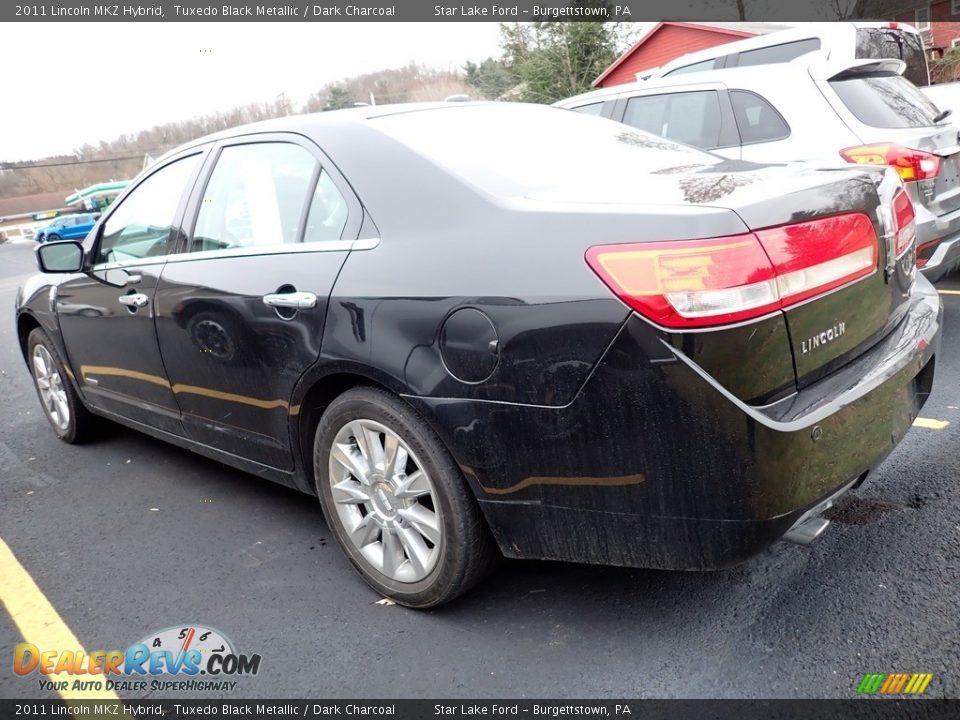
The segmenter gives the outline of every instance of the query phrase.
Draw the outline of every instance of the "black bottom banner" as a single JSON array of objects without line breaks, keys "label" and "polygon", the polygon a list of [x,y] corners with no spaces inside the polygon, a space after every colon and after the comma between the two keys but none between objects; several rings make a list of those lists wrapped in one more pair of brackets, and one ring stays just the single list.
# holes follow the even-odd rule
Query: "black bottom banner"
[{"label": "black bottom banner", "polygon": [[800,720],[876,720],[914,718],[960,718],[960,700],[884,699],[862,699],[851,700],[526,700],[187,700],[165,699],[68,701],[64,700],[0,700],[0,718],[163,718],[167,719],[223,717],[236,718],[386,718],[404,720],[423,720],[431,718],[549,718],[586,717],[664,720],[765,720],[769,719]]}]

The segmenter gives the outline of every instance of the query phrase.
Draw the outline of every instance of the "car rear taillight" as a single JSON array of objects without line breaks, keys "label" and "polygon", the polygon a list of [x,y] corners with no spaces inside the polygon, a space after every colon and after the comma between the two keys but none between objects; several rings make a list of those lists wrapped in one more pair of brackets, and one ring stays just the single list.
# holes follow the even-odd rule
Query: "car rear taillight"
[{"label": "car rear taillight", "polygon": [[896,144],[874,144],[847,148],[840,151],[840,155],[848,162],[859,164],[886,165],[894,168],[903,182],[927,180],[935,178],[939,172],[940,166],[940,157],[923,151],[906,148]]},{"label": "car rear taillight", "polygon": [[701,240],[593,246],[586,253],[587,263],[617,296],[648,319],[669,328],[688,328],[714,326],[751,319],[784,308],[872,274],[878,265],[878,248],[873,225],[864,214],[845,214],[734,236]]},{"label": "car rear taillight", "polygon": [[913,246],[916,236],[915,214],[913,204],[905,191],[899,190],[893,199],[893,213],[895,226],[894,230],[896,234],[896,258],[898,259]]}]

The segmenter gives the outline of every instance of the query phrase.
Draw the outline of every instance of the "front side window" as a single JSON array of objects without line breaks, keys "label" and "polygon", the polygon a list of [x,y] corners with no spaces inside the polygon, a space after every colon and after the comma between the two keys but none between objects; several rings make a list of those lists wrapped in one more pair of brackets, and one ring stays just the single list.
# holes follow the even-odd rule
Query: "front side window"
[{"label": "front side window", "polygon": [[712,149],[720,146],[721,114],[718,93],[714,91],[692,91],[631,98],[628,102],[623,122],[636,128],[682,143],[703,149]]},{"label": "front side window", "polygon": [[748,91],[731,91],[730,95],[735,117],[742,143],[747,144],[754,143],[769,142],[786,138],[790,133],[790,129],[778,111],[763,98],[756,94]]},{"label": "front side window", "polygon": [[119,261],[166,255],[173,249],[174,241],[172,237],[177,210],[188,181],[192,175],[200,158],[197,154],[176,161],[163,167],[140,183],[121,203],[105,222],[97,254],[97,263]]},{"label": "front side window", "polygon": [[[311,153],[297,145],[279,142],[265,142],[225,147],[220,154],[204,193],[192,239],[189,248],[190,252],[243,248],[294,243],[298,241],[301,221],[312,179],[318,163]],[[326,227],[327,217],[319,221],[314,217],[316,225]]]}]

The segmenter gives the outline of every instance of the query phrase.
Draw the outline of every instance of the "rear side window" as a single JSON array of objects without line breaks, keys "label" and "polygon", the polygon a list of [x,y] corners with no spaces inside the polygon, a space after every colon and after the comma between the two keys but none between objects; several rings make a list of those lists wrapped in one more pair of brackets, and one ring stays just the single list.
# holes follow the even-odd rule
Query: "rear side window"
[{"label": "rear side window", "polygon": [[830,81],[830,85],[853,115],[861,122],[868,126],[878,128],[913,128],[934,126],[933,119],[939,112],[935,105],[912,83],[899,75],[877,74],[860,76]]},{"label": "rear side window", "polygon": [[628,101],[623,122],[633,127],[682,143],[705,149],[718,148],[721,129],[721,113],[718,93],[714,91],[692,91],[686,92],[636,97]]},{"label": "rear side window", "polygon": [[570,108],[575,112],[587,115],[600,115],[603,108],[603,102],[580,106],[575,108]]},{"label": "rear side window", "polygon": [[707,71],[722,67],[721,60],[724,58],[716,58],[690,65],[681,67],[664,74],[664,77],[683,74]]},{"label": "rear side window", "polygon": [[308,151],[296,144],[269,142],[224,147],[205,190],[189,251],[204,251],[297,243],[300,224],[317,161]]},{"label": "rear side window", "polygon": [[311,200],[303,241],[308,243],[337,240],[341,238],[348,216],[348,207],[344,198],[331,179],[327,172],[322,172]]},{"label": "rear side window", "polygon": [[778,111],[763,98],[751,91],[730,91],[730,97],[742,143],[746,144],[776,141],[788,137],[790,133],[790,129]]},{"label": "rear side window", "polygon": [[735,66],[749,66],[784,63],[806,54],[819,50],[821,46],[820,38],[812,38],[741,52],[736,61]]},{"label": "rear side window", "polygon": [[907,65],[903,76],[918,86],[929,86],[929,76],[926,58],[920,37],[914,33],[901,30],[878,28],[859,28],[856,33],[856,59],[902,59]]}]

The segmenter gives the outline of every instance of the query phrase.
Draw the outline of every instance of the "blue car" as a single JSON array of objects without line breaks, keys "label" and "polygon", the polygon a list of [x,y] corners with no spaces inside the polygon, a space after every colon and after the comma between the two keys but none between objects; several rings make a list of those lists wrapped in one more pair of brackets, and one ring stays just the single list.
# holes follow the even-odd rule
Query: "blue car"
[{"label": "blue car", "polygon": [[97,216],[93,214],[77,214],[58,217],[49,225],[36,231],[34,237],[37,242],[53,242],[61,240],[74,239],[83,240],[96,223]]}]

